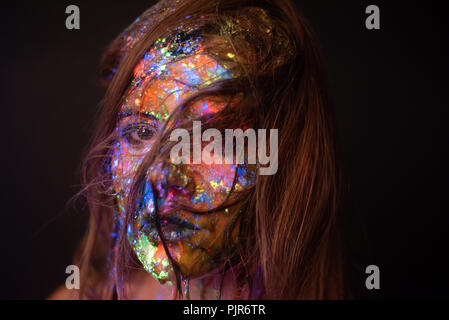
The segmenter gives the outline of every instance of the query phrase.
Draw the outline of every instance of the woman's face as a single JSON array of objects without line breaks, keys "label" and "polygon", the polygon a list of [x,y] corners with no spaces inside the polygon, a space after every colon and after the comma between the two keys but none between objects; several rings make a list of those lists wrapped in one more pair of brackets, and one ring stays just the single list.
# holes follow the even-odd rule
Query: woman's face
[{"label": "woman's face", "polygon": [[[152,164],[146,173],[141,197],[138,201],[136,214],[127,228],[130,243],[145,269],[161,280],[172,279],[171,267],[157,228],[158,223],[168,251],[185,277],[194,277],[206,273],[221,264],[223,257],[229,257],[237,240],[238,223],[236,221],[241,208],[237,205],[207,213],[192,213],[192,211],[208,211],[237,200],[235,194],[248,188],[254,183],[255,170],[244,165],[214,164],[193,164],[173,165],[168,159]],[[131,85],[127,92],[118,118],[117,133],[117,140],[114,145],[111,164],[114,191],[120,216],[124,217],[130,189],[134,181],[136,173],[146,154],[150,151],[161,128],[169,116],[185,98],[202,88],[216,81],[233,77],[232,73],[223,65],[205,53],[199,38],[187,37],[183,33],[181,42],[179,36],[169,39],[159,39],[136,67]],[[195,115],[213,114],[226,106],[225,99],[214,97],[195,102],[190,108]],[[194,209],[189,211],[179,207],[181,205]]]}]

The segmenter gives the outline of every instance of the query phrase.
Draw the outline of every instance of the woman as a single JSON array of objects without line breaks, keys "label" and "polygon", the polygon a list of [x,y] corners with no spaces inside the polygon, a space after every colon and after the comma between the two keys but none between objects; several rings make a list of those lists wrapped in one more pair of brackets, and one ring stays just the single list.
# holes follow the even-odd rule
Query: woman
[{"label": "woman", "polygon": [[[324,299],[343,298],[341,255],[337,230],[339,187],[332,118],[327,99],[321,59],[315,38],[307,22],[290,1],[282,0],[243,1],[239,0],[162,0],[144,13],[112,43],[102,59],[101,80],[107,89],[97,127],[84,167],[85,192],[91,213],[88,231],[76,260],[81,269],[81,288],[76,297],[70,291],[62,289],[55,293],[55,298],[132,299]],[[227,129],[277,129],[278,137],[274,144],[275,136],[265,137],[255,146],[248,142],[244,150],[244,163],[220,161],[223,157],[215,151],[208,153],[215,161],[207,161],[204,155],[192,163],[189,152],[182,153],[183,162],[173,156],[173,149],[180,150],[173,136],[177,129],[185,129],[189,134],[195,131],[195,122],[203,129],[214,129],[223,134]],[[267,141],[269,152],[277,154],[277,170],[271,174],[261,174],[262,163],[253,163],[248,160]],[[207,147],[205,136],[199,147],[204,151]]]}]

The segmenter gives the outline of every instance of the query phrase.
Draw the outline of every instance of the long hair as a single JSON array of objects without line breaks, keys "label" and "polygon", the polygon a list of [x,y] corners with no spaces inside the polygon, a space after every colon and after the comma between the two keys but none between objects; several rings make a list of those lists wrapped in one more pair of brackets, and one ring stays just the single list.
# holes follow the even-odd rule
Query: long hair
[{"label": "long hair", "polygon": [[[338,225],[340,193],[340,176],[337,163],[333,118],[328,99],[321,56],[315,36],[309,24],[289,0],[185,0],[171,2],[174,6],[168,11],[163,11],[160,5],[151,25],[136,42],[129,45],[129,37],[119,36],[106,51],[100,67],[100,80],[107,88],[90,148],[83,165],[84,190],[90,213],[89,227],[76,259],[80,265],[83,284],[81,294],[83,298],[126,298],[121,290],[128,276],[135,272],[137,264],[125,234],[114,214],[114,198],[109,191],[110,183],[107,167],[122,99],[132,79],[133,70],[145,53],[158,38],[172,34],[182,20],[184,27],[204,35],[209,41],[212,54],[223,60],[227,57],[221,53],[232,51],[238,59],[232,66],[239,77],[220,81],[208,86],[183,102],[183,106],[192,104],[198,99],[215,96],[235,97],[245,93],[236,106],[226,108],[216,116],[205,119],[209,127],[228,128],[236,123],[251,123],[254,127],[279,130],[278,158],[279,164],[277,174],[256,177],[255,184],[241,200],[244,211],[239,217],[238,254],[227,262],[238,269],[240,279],[250,286],[249,298],[284,299],[334,299],[344,297],[342,259]],[[145,170],[159,157],[166,156],[169,127],[160,137],[139,168],[129,198],[137,199]],[[135,211],[135,201],[128,201],[125,224]],[[181,117],[179,109],[172,117]],[[176,272],[176,263],[171,261]],[[236,20],[240,27],[234,27]]]}]

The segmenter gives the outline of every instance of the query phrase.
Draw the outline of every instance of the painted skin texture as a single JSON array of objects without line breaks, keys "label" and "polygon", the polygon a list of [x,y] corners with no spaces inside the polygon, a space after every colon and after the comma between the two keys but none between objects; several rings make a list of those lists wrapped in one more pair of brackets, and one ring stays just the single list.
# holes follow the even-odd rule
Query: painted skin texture
[{"label": "painted skin texture", "polygon": [[[196,213],[179,207],[179,203],[196,211],[208,211],[229,203],[233,200],[233,195],[250,187],[254,183],[255,171],[243,165],[215,164],[190,164],[174,165],[167,159],[152,164],[147,171],[144,179],[142,196],[138,201],[136,214],[127,228],[129,241],[143,267],[161,282],[174,280],[173,269],[166,251],[175,262],[184,279],[199,277],[223,265],[224,260],[232,255],[233,247],[237,240],[238,224],[234,225],[237,217],[240,213],[240,208],[235,206],[206,213]],[[176,40],[163,38],[158,40],[135,68],[134,77],[123,101],[116,129],[117,138],[113,148],[111,159],[111,170],[114,194],[117,201],[117,211],[120,218],[124,218],[131,185],[134,181],[136,173],[146,154],[150,151],[167,118],[178,108],[181,102],[197,91],[216,81],[233,77],[232,71],[204,52],[200,37],[186,38],[184,34],[184,41],[176,43]],[[197,116],[216,113],[226,106],[226,98],[213,97],[197,101],[191,107],[190,111]],[[165,239],[166,249],[159,236]],[[160,234],[156,226],[160,223]]]}]

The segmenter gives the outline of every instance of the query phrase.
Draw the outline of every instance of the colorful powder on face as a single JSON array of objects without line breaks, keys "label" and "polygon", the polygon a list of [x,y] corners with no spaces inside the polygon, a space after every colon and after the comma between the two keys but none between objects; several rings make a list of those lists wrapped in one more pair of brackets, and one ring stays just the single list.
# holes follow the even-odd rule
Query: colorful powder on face
[{"label": "colorful powder on face", "polygon": [[[162,243],[156,226],[156,208],[160,217],[162,234],[167,243],[170,255],[177,263],[181,260],[186,264],[215,264],[214,258],[204,249],[216,241],[231,220],[228,210],[200,216],[175,209],[177,203],[183,202],[198,210],[210,210],[217,207],[226,200],[232,187],[235,175],[239,176],[233,190],[240,191],[252,184],[255,176],[242,166],[228,165],[192,165],[182,170],[175,167],[164,167],[160,164],[151,166],[147,171],[145,184],[132,224],[127,226],[128,240],[144,268],[159,280],[169,279],[169,275],[173,270]],[[201,36],[195,33],[179,32],[172,36],[158,39],[134,70],[134,77],[127,91],[118,117],[117,140],[114,145],[111,163],[111,171],[118,212],[122,220],[125,216],[127,200],[135,175],[145,156],[151,149],[155,137],[170,114],[188,95],[216,81],[233,77],[232,73],[204,52],[203,40]],[[205,99],[199,103],[192,106],[192,111],[199,115],[214,113],[224,107],[209,99]],[[174,177],[185,182],[175,184],[178,188],[167,189],[168,181]],[[196,248],[201,248],[202,255],[200,259],[191,259],[185,255],[197,256]],[[194,187],[189,190],[188,185],[191,181]],[[181,224],[183,228],[172,227]],[[191,269],[200,268],[191,265]]]}]

